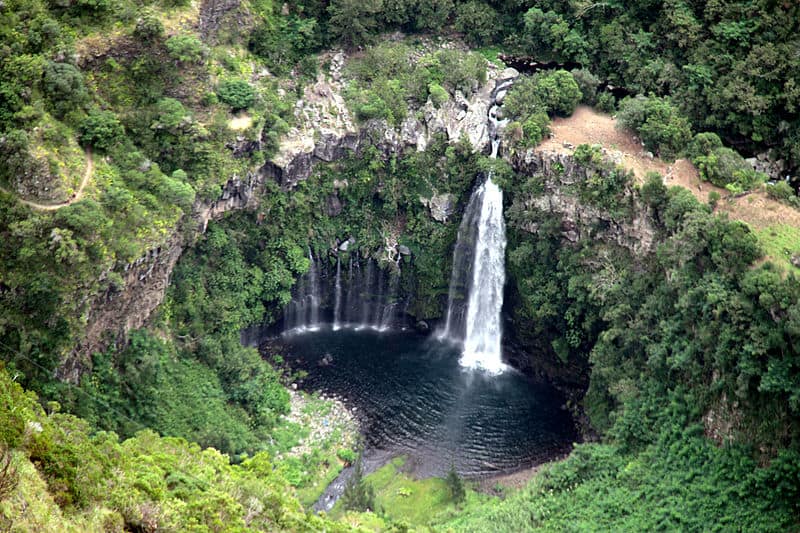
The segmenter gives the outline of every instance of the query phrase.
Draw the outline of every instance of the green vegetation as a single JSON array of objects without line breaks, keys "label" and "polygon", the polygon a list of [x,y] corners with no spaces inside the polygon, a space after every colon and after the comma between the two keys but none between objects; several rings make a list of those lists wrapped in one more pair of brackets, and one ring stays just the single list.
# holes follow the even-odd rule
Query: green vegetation
[{"label": "green vegetation", "polygon": [[785,203],[796,208],[800,208],[800,199],[790,185],[784,181],[781,181],[773,184],[767,184],[765,189],[768,195],[772,198]]},{"label": "green vegetation", "polygon": [[221,83],[217,91],[217,95],[221,101],[227,104],[235,111],[249,108],[253,103],[255,96],[254,89],[246,81],[238,79],[228,80]]},{"label": "green vegetation", "polygon": [[[646,95],[619,101],[619,123],[636,131],[648,149],[668,158],[689,154],[705,179],[738,194],[764,182],[730,146],[756,151],[772,148],[793,165],[800,163],[800,59],[795,52],[799,20],[797,5],[776,2],[540,3],[471,0],[242,2],[242,10],[199,21],[188,1],[6,0],[0,9],[0,360],[0,530],[233,530],[302,531],[439,527],[446,530],[681,529],[791,530],[798,528],[800,291],[792,258],[800,251],[800,230],[784,224],[757,230],[715,215],[684,189],[667,189],[656,175],[636,187],[629,173],[605,161],[598,147],[580,146],[574,155],[587,172],[568,192],[604,216],[578,244],[564,244],[561,222],[529,207],[542,186],[542,176],[518,176],[503,162],[488,162],[466,145],[435,140],[425,152],[390,157],[371,147],[317,171],[289,192],[268,179],[257,208],[213,222],[199,239],[192,210],[217,199],[229,178],[242,178],[274,154],[305,81],[315,77],[320,52],[333,45],[362,46],[386,31],[449,33],[453,29],[490,56],[501,50],[547,60],[579,62],[584,68],[535,75],[518,82],[506,97],[510,142],[527,149],[545,137],[551,116],[571,114],[580,100],[611,112],[618,106],[610,92],[596,93],[599,79]],[[352,236],[360,257],[371,256],[385,269],[396,270],[395,244],[409,247],[412,260],[403,259],[401,290],[415,296],[408,313],[424,319],[441,315],[459,214],[476,179],[491,168],[507,195],[509,301],[516,340],[588,391],[580,406],[604,441],[579,447],[567,460],[545,468],[528,488],[501,501],[478,496],[451,472],[447,479],[411,480],[393,463],[353,485],[351,506],[379,513],[342,513],[340,523],[302,511],[354,455],[335,432],[303,452],[290,452],[309,432],[302,424],[281,419],[290,407],[277,353],[267,361],[238,341],[242,327],[275,323],[296,278],[308,269],[307,249],[318,257]],[[436,37],[411,38],[361,50],[345,71],[347,100],[359,120],[382,119],[396,126],[430,102],[437,108],[475,92],[486,80],[486,62],[480,54],[431,46]],[[174,271],[165,302],[148,327],[122,339],[101,339],[107,350],[78,359],[94,302],[112,303],[125,286],[126,268],[150,249],[190,246]],[[596,237],[634,219],[645,215],[655,230],[652,253],[642,253]],[[18,194],[47,203],[76,200],[57,211],[34,210],[18,201]],[[792,187],[782,182],[765,188],[768,195],[796,207]],[[245,131],[230,130],[231,113],[244,110],[253,123]],[[444,223],[430,216],[434,197],[454,208]],[[80,202],[74,190],[93,162]],[[311,400],[308,416],[321,416],[325,408]],[[326,215],[331,200],[341,202],[341,213]]]},{"label": "green vegetation", "polygon": [[274,468],[266,453],[260,453],[235,466],[230,464],[228,457],[212,449],[201,450],[199,446],[177,438],[161,438],[149,430],[140,432],[133,438],[120,442],[114,433],[93,433],[86,422],[71,415],[59,414],[53,403],[47,415],[34,394],[25,392],[11,378],[5,369],[0,369],[0,439],[14,448],[11,465],[17,476],[17,487],[0,500],[0,527],[24,531],[53,530],[119,531],[137,529],[185,529],[227,531],[350,531],[349,527],[303,512],[287,481]]},{"label": "green vegetation", "polygon": [[440,106],[458,91],[468,97],[486,82],[486,62],[479,54],[462,52],[455,50],[441,50],[430,53],[422,53],[418,59],[414,57],[419,51],[403,43],[382,43],[369,49],[362,58],[351,62],[348,67],[348,73],[353,79],[347,89],[346,96],[358,120],[384,119],[393,125],[399,125],[406,117],[411,103],[412,107],[421,107],[430,98],[436,107]]},{"label": "green vegetation", "polygon": [[[457,499],[453,496],[452,485],[443,479],[437,478],[416,479],[404,471],[405,457],[398,457],[369,475],[363,477],[362,485],[374,493],[374,501],[378,513],[398,527],[406,527],[424,531],[431,526],[436,530],[447,521],[459,513],[461,508],[476,508],[489,504],[493,500],[476,492],[467,486],[461,485],[461,499]],[[344,501],[339,500],[331,513],[332,518],[340,518],[347,507]]]},{"label": "green vegetation", "polygon": [[714,448],[695,425],[682,434],[676,429],[665,429],[657,441],[638,454],[629,454],[612,445],[591,444],[578,446],[567,460],[549,466],[540,471],[528,487],[509,496],[504,500],[469,506],[455,518],[441,525],[442,531],[516,531],[613,530],[617,531],[692,530],[784,531],[796,525],[796,504],[792,499],[796,486],[787,488],[787,497],[773,487],[777,477],[784,479],[784,472],[797,469],[797,454],[784,454],[768,468],[760,469],[747,453],[737,448]]},{"label": "green vegetation", "polygon": [[563,70],[557,70],[550,73],[524,77],[513,85],[503,103],[503,113],[511,120],[505,136],[513,145],[527,148],[536,147],[549,132],[550,117],[555,115],[570,116],[583,97],[581,89],[572,74]]},{"label": "green vegetation", "polygon": [[352,475],[348,480],[341,498],[341,504],[344,509],[348,511],[376,511],[374,490],[371,484],[364,479],[363,466],[360,456],[355,463]]},{"label": "green vegetation", "polygon": [[800,229],[786,224],[772,226],[756,231],[761,245],[766,256],[788,272],[792,272],[797,273],[797,267],[792,261],[793,257],[800,253]]},{"label": "green vegetation", "polygon": [[451,465],[446,477],[445,482],[448,488],[450,495],[452,501],[457,504],[463,502],[466,497],[466,492],[463,481],[455,470],[455,466]]},{"label": "green vegetation", "polygon": [[688,120],[680,114],[677,108],[668,100],[650,95],[646,97],[627,98],[620,103],[618,117],[620,125],[631,129],[639,135],[645,147],[664,158],[674,158],[684,150],[692,138],[692,133]]}]

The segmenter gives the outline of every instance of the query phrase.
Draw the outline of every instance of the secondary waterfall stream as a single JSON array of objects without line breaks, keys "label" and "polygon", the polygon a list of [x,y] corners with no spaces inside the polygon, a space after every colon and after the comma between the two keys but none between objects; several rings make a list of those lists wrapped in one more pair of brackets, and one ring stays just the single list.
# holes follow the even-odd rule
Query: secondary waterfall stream
[{"label": "secondary waterfall stream", "polygon": [[[344,258],[337,253],[335,257],[335,270],[333,270],[333,255],[317,257],[309,250],[308,255],[310,263],[308,272],[300,277],[293,291],[293,297],[284,310],[283,333],[290,334],[312,332],[330,328],[335,331],[345,329],[387,331],[394,327],[403,325],[403,304],[408,305],[408,298],[401,295],[400,282],[402,272],[400,260],[395,263],[389,269],[381,268],[377,261],[369,257],[360,257],[355,251]],[[342,261],[349,261],[347,272],[342,272]]]}]

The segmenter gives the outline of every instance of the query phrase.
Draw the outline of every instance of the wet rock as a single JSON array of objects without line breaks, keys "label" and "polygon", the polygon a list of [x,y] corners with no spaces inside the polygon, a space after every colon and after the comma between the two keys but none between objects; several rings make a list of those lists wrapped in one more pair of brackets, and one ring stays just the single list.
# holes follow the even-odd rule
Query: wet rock
[{"label": "wet rock", "polygon": [[411,251],[407,246],[400,244],[402,245],[398,245],[398,251],[401,255],[405,255],[406,256],[411,255]]},{"label": "wet rock", "polygon": [[423,333],[430,331],[430,327],[428,323],[425,321],[421,320],[417,322],[416,321],[415,328],[416,330]]},{"label": "wet rock", "polygon": [[327,197],[325,207],[325,212],[327,216],[332,217],[336,217],[342,212],[343,206],[337,194],[332,194]]},{"label": "wet rock", "polygon": [[514,79],[520,76],[520,72],[515,69],[510,67],[503,70],[497,77],[498,80],[505,80]]}]

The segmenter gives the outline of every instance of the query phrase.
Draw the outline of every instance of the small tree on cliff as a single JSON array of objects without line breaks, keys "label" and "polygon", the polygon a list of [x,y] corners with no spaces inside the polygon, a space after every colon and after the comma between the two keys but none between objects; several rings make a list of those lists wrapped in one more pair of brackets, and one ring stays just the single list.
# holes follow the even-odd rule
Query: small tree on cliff
[{"label": "small tree on cliff", "polygon": [[460,503],[464,501],[466,496],[465,488],[462,480],[456,471],[453,462],[445,479],[446,484],[450,494],[451,500],[455,503]]}]

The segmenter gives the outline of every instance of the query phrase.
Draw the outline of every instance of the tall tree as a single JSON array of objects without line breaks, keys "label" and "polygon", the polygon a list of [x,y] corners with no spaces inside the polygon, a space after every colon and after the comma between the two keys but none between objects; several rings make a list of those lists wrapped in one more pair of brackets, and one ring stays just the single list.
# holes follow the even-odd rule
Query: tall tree
[{"label": "tall tree", "polygon": [[378,28],[378,16],[383,8],[383,0],[333,0],[328,7],[328,12],[330,16],[329,27],[333,35],[344,43],[356,46],[364,44],[370,39],[370,35]]}]

